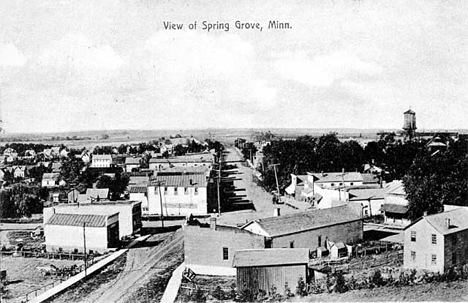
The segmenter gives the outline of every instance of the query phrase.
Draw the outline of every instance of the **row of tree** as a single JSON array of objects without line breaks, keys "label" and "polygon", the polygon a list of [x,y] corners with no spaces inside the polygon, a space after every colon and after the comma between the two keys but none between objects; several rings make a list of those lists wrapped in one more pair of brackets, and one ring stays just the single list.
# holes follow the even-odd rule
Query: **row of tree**
[{"label": "row of tree", "polygon": [[42,213],[43,201],[48,198],[48,190],[37,185],[33,186],[19,183],[5,189],[0,190],[0,218],[9,218],[30,217],[34,213]]},{"label": "row of tree", "polygon": [[277,175],[280,188],[285,188],[291,181],[290,174],[305,174],[309,172],[339,172],[343,170],[349,172],[362,172],[365,164],[372,163],[386,171],[381,177],[386,180],[402,179],[416,155],[424,149],[425,143],[410,141],[406,142],[396,141],[394,134],[384,136],[377,141],[368,143],[364,149],[357,141],[352,140],[341,142],[337,137],[336,132],[319,137],[303,136],[291,141],[273,141],[263,148],[263,161],[261,166],[263,178],[263,186],[270,191],[276,187],[275,174],[272,164],[277,164]]}]

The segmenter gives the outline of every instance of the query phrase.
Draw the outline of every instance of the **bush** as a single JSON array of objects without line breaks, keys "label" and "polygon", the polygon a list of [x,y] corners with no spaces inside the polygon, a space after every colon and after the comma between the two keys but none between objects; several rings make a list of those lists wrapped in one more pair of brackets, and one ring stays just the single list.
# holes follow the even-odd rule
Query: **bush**
[{"label": "bush", "polygon": [[303,277],[300,277],[297,284],[296,289],[296,295],[300,297],[306,296],[307,294],[307,287],[305,282],[304,281]]},{"label": "bush", "polygon": [[347,287],[346,281],[342,273],[337,271],[336,276],[334,288],[334,291],[339,293],[343,293],[347,291],[348,289],[348,285]]},{"label": "bush", "polygon": [[381,286],[385,285],[385,283],[382,277],[381,273],[379,269],[377,269],[372,276],[371,280],[372,284],[373,284],[378,287]]},{"label": "bush", "polygon": [[216,287],[211,294],[215,299],[220,300],[224,300],[225,298],[225,294],[221,287],[219,285],[217,286]]}]

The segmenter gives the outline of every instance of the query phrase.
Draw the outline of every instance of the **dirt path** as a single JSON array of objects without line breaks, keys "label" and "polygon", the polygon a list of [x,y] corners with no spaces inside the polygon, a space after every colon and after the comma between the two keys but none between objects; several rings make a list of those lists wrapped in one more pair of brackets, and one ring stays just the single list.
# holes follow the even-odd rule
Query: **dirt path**
[{"label": "dirt path", "polygon": [[127,262],[124,270],[116,279],[109,283],[102,286],[79,301],[82,302],[124,302],[146,281],[160,268],[165,258],[181,250],[183,243],[183,236],[182,229],[178,231],[154,235],[147,241],[157,246],[147,247],[140,247],[131,249],[127,255]]}]

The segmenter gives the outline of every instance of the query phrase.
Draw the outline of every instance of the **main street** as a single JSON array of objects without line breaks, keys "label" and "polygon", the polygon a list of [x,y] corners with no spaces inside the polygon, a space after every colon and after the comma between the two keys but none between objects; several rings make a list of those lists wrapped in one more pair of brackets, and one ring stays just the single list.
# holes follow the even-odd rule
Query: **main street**
[{"label": "main street", "polygon": [[231,146],[226,146],[226,152],[224,159],[227,163],[232,163],[237,165],[237,168],[231,172],[235,178],[234,182],[234,186],[237,192],[244,196],[242,200],[248,200],[252,202],[255,209],[244,210],[228,212],[222,212],[221,217],[217,220],[223,224],[237,225],[255,219],[273,216],[275,208],[279,208],[281,214],[291,213],[297,211],[287,205],[273,204],[272,201],[273,196],[255,183],[254,180],[253,170],[245,165],[243,161],[243,158],[239,150]]}]

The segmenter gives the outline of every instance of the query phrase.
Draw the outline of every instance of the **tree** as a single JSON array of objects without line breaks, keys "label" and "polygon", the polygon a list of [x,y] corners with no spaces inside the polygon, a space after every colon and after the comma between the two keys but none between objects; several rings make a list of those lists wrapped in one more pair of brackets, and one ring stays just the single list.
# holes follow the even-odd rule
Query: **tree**
[{"label": "tree", "polygon": [[432,214],[443,211],[443,204],[450,204],[468,206],[468,159],[466,155],[458,154],[453,150],[433,155],[425,153],[418,156],[403,179],[403,182],[407,196],[408,202],[408,212],[410,220],[415,220],[420,217],[425,213]]},{"label": "tree", "polygon": [[60,169],[60,177],[64,179],[68,184],[78,181],[83,169],[85,165],[81,158],[73,157],[68,157],[70,158],[66,158],[62,161],[62,165]]}]

